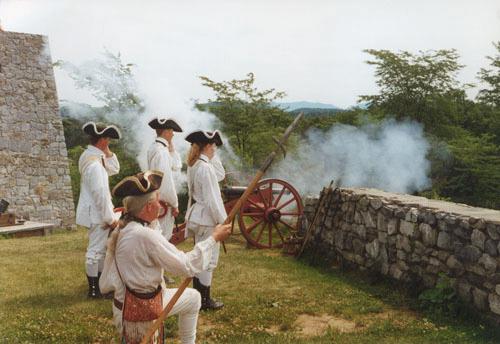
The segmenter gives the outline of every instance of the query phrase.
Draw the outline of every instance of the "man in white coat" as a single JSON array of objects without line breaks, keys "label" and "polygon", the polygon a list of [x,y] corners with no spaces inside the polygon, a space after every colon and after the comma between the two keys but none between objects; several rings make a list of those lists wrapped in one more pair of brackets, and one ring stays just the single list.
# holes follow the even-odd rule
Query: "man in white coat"
[{"label": "man in white coat", "polygon": [[[110,238],[100,286],[104,293],[114,291],[113,314],[114,323],[122,337],[123,343],[138,343],[178,289],[167,289],[162,279],[163,271],[180,276],[192,276],[208,267],[212,254],[218,242],[227,238],[230,233],[231,225],[220,225],[215,228],[211,237],[196,244],[192,251],[186,253],[179,250],[162,236],[160,232],[149,227],[151,223],[157,219],[160,208],[158,192],[161,183],[162,173],[155,171],[148,171],[124,179],[113,188],[113,194],[118,197],[123,197],[124,213],[122,217],[123,227],[113,232]],[[195,289],[187,288],[179,298],[169,315],[179,315],[179,336],[182,344],[195,344],[198,314],[200,307],[200,295]],[[153,343],[163,343],[162,326],[154,337]]]},{"label": "man in white coat", "polygon": [[172,235],[175,219],[179,212],[178,207],[178,199],[173,176],[173,171],[180,171],[182,164],[179,154],[175,149],[172,140],[175,132],[182,132],[181,127],[172,119],[156,117],[148,123],[150,127],[156,131],[157,137],[148,150],[147,154],[148,170],[152,170],[159,171],[163,173],[162,183],[159,192],[160,202],[167,207],[166,211],[158,220],[162,235],[169,241]]},{"label": "man in white coat", "polygon": [[81,128],[90,137],[90,143],[79,159],[79,170],[81,178],[80,195],[76,212],[76,223],[88,229],[88,245],[86,255],[86,271],[89,288],[87,297],[98,298],[102,296],[98,287],[98,283],[103,267],[106,250],[106,242],[110,228],[115,228],[118,223],[112,202],[109,185],[109,176],[119,173],[120,166],[117,157],[109,148],[110,139],[121,139],[120,129],[113,125],[97,124],[93,122],[88,122]]}]

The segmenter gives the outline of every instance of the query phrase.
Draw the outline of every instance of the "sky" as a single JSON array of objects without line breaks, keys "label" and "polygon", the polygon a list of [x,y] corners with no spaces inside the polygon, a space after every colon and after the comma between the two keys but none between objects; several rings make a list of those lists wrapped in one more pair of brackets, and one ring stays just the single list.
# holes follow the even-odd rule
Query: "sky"
[{"label": "sky", "polygon": [[[98,57],[105,47],[112,52],[120,52],[124,61],[136,64],[135,72],[139,87],[150,108],[156,111],[168,111],[197,99],[204,101],[212,96],[210,90],[202,86],[198,77],[202,74],[218,81],[244,77],[248,72],[255,72],[258,88],[274,88],[287,93],[286,101],[311,101],[333,104],[340,107],[355,105],[359,95],[377,93],[373,67],[364,63],[369,57],[362,49],[380,49],[416,51],[434,49],[457,49],[461,57],[460,62],[466,66],[458,77],[463,82],[477,82],[476,75],[480,68],[489,65],[485,56],[495,54],[492,42],[500,40],[500,2],[485,0],[470,1],[460,0],[409,1],[405,0],[360,0],[356,1],[282,0],[141,1],[65,0],[0,0],[0,22],[4,30],[48,35],[52,60],[63,60],[78,64]],[[71,79],[62,70],[55,70],[59,99],[94,102],[88,94],[75,88]],[[470,89],[469,96],[474,97],[478,89]]]}]

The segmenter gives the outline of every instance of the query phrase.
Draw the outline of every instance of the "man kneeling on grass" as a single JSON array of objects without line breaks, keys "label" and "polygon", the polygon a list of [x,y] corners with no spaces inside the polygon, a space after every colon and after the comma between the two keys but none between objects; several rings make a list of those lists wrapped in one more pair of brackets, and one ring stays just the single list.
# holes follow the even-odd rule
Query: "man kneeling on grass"
[{"label": "man kneeling on grass", "polygon": [[[193,276],[207,268],[216,243],[227,238],[230,233],[230,225],[218,225],[210,238],[196,244],[193,250],[186,253],[179,250],[162,236],[160,232],[149,228],[150,223],[157,219],[161,207],[157,190],[161,186],[162,172],[148,171],[124,179],[113,188],[113,196],[123,197],[124,211],[121,228],[113,232],[109,240],[103,271],[100,281],[100,288],[105,293],[114,291],[113,314],[114,323],[122,337],[122,343],[138,343],[178,289],[167,289],[162,278],[164,271],[173,275],[184,276]],[[182,343],[195,343],[198,313],[201,305],[200,294],[195,289],[187,288],[178,300],[170,313],[179,315],[179,335]],[[163,343],[163,332],[161,328],[153,337],[153,343]]]}]

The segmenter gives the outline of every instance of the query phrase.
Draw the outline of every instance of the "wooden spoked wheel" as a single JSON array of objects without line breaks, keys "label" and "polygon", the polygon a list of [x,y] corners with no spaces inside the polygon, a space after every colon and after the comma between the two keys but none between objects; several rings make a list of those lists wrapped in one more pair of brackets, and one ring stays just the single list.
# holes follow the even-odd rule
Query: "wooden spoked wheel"
[{"label": "wooden spoked wheel", "polygon": [[266,179],[260,181],[240,211],[238,221],[240,230],[250,245],[259,248],[281,248],[288,239],[298,232],[303,212],[303,207],[300,195],[290,184],[282,180],[276,179]]}]

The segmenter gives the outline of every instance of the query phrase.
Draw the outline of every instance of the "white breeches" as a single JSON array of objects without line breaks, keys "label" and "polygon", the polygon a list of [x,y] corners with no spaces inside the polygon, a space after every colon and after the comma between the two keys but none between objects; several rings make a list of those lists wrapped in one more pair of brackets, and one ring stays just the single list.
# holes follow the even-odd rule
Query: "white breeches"
[{"label": "white breeches", "polygon": [[[206,271],[202,271],[194,276],[199,279],[202,284],[206,286],[210,286],[211,284],[213,272],[217,266],[218,262],[219,255],[220,249],[220,243],[217,243],[213,250],[209,265]],[[194,225],[196,224],[189,223],[188,226],[189,230],[194,233],[195,241],[197,243],[209,238],[213,234],[214,227],[212,226]]]},{"label": "white breeches", "polygon": [[106,252],[106,246],[109,230],[104,228],[100,225],[92,225],[88,230],[88,236],[89,240],[86,255],[86,266],[87,274],[92,277],[97,277],[97,271],[102,271],[103,263],[105,258]]},{"label": "white breeches", "polygon": [[[196,339],[196,331],[198,315],[201,304],[201,297],[198,291],[187,287],[183,293],[175,304],[169,315],[178,315],[179,336],[182,344],[194,344]],[[122,333],[122,311],[117,308],[113,305],[113,321],[120,334]],[[163,289],[163,307],[165,307],[178,289]]]}]

